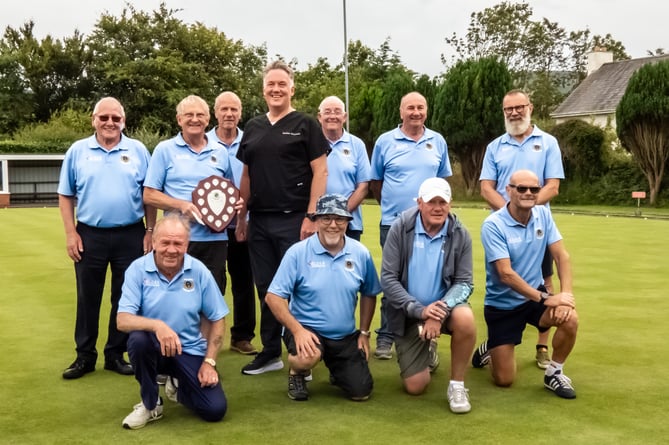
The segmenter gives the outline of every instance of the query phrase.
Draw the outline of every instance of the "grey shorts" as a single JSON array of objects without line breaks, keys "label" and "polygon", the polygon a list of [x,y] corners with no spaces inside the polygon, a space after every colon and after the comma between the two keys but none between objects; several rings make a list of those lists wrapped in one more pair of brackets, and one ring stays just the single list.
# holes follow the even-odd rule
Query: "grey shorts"
[{"label": "grey shorts", "polygon": [[[400,369],[400,376],[404,379],[412,376],[428,368],[430,363],[429,350],[430,342],[420,338],[419,333],[418,326],[422,324],[422,320],[412,319],[407,319],[407,323],[405,327],[404,336],[394,336],[395,347],[397,354],[397,359]],[[446,328],[447,318],[442,325],[442,333],[450,335],[452,333]],[[467,302],[457,306],[470,306]]]}]

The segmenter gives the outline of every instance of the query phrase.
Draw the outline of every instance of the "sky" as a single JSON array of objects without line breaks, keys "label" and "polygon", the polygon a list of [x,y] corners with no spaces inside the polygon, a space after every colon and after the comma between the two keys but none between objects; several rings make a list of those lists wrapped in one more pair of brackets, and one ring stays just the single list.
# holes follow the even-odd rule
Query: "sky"
[{"label": "sky", "polygon": [[[346,7],[346,27],[348,40],[358,40],[375,50],[389,37],[391,49],[398,53],[405,66],[414,71],[434,76],[445,70],[440,58],[441,54],[452,55],[452,50],[443,40],[455,32],[459,37],[465,35],[472,13],[499,4],[502,0],[270,0],[163,0],[169,9],[181,9],[175,16],[187,23],[200,22],[224,32],[229,39],[241,40],[248,45],[266,44],[270,60],[277,54],[288,60],[296,59],[300,70],[324,56],[333,66],[343,60],[344,46],[344,3]],[[610,33],[613,38],[622,42],[631,57],[645,57],[647,51],[662,48],[669,53],[669,33],[666,28],[669,15],[669,2],[659,0],[528,0],[534,12],[533,20],[545,18],[557,23],[568,32],[589,29],[593,35]],[[34,34],[40,39],[48,34],[56,38],[71,36],[76,29],[85,34],[90,33],[103,11],[118,16],[127,3],[120,0],[97,1],[93,0],[20,0],[4,2],[0,16],[0,26],[17,28],[30,19],[35,22]],[[131,0],[137,10],[151,11],[157,9],[162,0]]]}]

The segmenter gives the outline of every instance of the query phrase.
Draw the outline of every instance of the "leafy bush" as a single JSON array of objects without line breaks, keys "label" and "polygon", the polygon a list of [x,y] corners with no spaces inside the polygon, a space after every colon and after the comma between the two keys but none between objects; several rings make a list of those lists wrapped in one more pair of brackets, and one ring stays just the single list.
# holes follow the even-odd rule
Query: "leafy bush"
[{"label": "leafy bush", "polygon": [[47,123],[43,123],[31,124],[20,129],[14,134],[13,140],[16,146],[31,148],[46,147],[46,152],[52,152],[65,151],[74,141],[86,137],[92,133],[91,120],[90,112],[77,111],[72,109],[64,109],[66,110],[56,112]]}]

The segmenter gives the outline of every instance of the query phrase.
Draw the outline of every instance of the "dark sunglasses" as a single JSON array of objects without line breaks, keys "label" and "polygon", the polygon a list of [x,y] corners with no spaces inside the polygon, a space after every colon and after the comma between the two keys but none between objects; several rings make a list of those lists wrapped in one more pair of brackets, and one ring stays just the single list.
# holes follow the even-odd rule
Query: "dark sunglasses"
[{"label": "dark sunglasses", "polygon": [[122,119],[122,117],[121,116],[111,115],[113,116],[107,115],[97,115],[99,116],[95,116],[102,122],[107,122],[111,117],[111,120],[115,123],[119,123]]},{"label": "dark sunglasses", "polygon": [[511,184],[509,184],[509,187],[514,188],[520,193],[523,194],[527,192],[528,190],[533,194],[538,194],[542,188],[538,186],[526,186]]}]

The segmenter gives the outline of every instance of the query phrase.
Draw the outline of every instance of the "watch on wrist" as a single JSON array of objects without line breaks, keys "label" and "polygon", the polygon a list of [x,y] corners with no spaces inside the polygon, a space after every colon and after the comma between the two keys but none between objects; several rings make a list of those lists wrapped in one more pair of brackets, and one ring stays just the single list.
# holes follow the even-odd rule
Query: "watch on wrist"
[{"label": "watch on wrist", "polygon": [[543,304],[545,304],[546,299],[550,297],[550,294],[549,294],[545,292],[540,292],[540,302]]},{"label": "watch on wrist", "polygon": [[364,330],[361,329],[360,331],[360,335],[368,337],[372,336],[371,335],[370,331]]},{"label": "watch on wrist", "polygon": [[205,358],[203,361],[208,364],[215,368],[216,368],[216,361],[212,358]]},{"label": "watch on wrist", "polygon": [[313,212],[307,212],[306,214],[305,212],[305,217],[313,221],[315,217],[315,213]]}]

